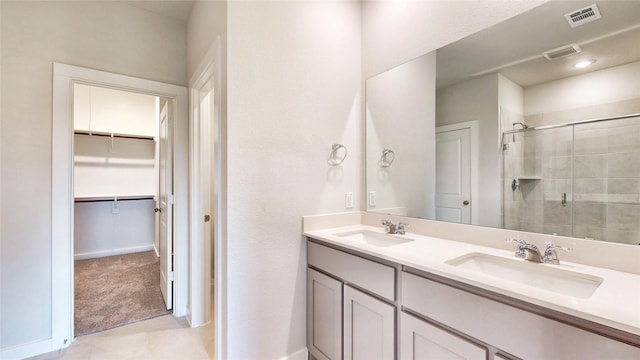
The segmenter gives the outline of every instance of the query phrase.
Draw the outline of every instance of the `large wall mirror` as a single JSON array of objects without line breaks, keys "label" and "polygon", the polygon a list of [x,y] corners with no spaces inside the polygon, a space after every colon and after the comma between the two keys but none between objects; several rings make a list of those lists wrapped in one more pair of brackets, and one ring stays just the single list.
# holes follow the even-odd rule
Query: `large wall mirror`
[{"label": "large wall mirror", "polygon": [[640,239],[640,64],[640,1],[558,1],[548,2],[525,13],[366,80],[366,202],[368,211],[637,245]]}]

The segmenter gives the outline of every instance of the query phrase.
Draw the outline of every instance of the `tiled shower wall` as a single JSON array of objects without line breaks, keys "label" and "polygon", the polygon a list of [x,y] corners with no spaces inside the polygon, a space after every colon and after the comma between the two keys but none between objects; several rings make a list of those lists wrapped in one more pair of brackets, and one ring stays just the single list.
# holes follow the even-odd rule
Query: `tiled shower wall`
[{"label": "tiled shower wall", "polygon": [[610,241],[638,244],[640,240],[640,117],[630,119],[610,121],[575,126],[575,187],[574,236],[582,238],[588,237]]},{"label": "tiled shower wall", "polygon": [[[509,149],[503,150],[504,218],[505,228],[594,239],[632,244],[640,244],[640,118],[624,119],[542,130],[533,130],[514,134],[506,134],[503,140]],[[520,187],[514,191],[510,188],[513,179],[518,179]],[[561,200],[566,193],[566,204]]]}]

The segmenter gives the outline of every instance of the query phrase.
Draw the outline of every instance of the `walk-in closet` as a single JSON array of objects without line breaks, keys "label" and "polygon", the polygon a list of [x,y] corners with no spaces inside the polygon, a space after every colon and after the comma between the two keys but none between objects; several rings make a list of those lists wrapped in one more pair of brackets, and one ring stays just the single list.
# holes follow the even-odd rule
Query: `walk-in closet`
[{"label": "walk-in closet", "polygon": [[132,322],[168,313],[172,303],[163,299],[160,283],[160,221],[158,200],[160,192],[160,112],[166,101],[156,96],[80,84],[74,84],[74,228],[74,324],[76,336],[104,330]]}]

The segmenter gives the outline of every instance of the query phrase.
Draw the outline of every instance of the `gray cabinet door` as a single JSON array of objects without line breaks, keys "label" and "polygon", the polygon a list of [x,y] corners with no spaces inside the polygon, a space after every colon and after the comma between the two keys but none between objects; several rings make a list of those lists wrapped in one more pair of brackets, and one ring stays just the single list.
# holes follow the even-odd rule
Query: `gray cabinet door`
[{"label": "gray cabinet door", "polygon": [[345,284],[344,289],[344,358],[350,360],[393,360],[395,356],[395,319],[393,306],[361,292]]},{"label": "gray cabinet door", "polygon": [[309,268],[307,270],[307,344],[310,354],[315,358],[319,360],[342,360],[342,283],[330,277]]},{"label": "gray cabinet door", "polygon": [[431,324],[403,312],[401,316],[401,359],[406,360],[430,360],[434,359],[443,360],[486,360],[488,351],[484,348],[448,332]]}]

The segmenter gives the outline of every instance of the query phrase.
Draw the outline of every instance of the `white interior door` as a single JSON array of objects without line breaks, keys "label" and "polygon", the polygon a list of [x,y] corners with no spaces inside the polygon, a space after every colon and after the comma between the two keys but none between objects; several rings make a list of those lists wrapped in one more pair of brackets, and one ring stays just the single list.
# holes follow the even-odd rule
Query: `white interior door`
[{"label": "white interior door", "polygon": [[204,317],[205,321],[210,321],[213,315],[211,291],[211,283],[213,272],[212,264],[213,254],[213,226],[214,210],[213,206],[214,202],[213,182],[215,178],[213,172],[215,168],[213,163],[214,157],[214,150],[211,142],[215,139],[213,132],[214,127],[213,120],[213,91],[210,80],[209,80],[200,93],[199,113],[200,117],[200,178],[201,192],[200,196],[201,206],[202,221],[203,226],[202,230],[204,258],[204,278],[205,282],[204,291]]},{"label": "white interior door", "polygon": [[440,132],[436,134],[436,220],[470,224],[471,220],[471,177],[470,128],[464,128],[459,130]]},{"label": "white interior door", "polygon": [[166,101],[161,110],[160,117],[159,140],[159,207],[160,239],[159,243],[160,263],[160,284],[161,290],[167,309],[171,309],[173,304],[173,236],[172,228],[173,218],[172,153],[171,110],[171,101]]}]

